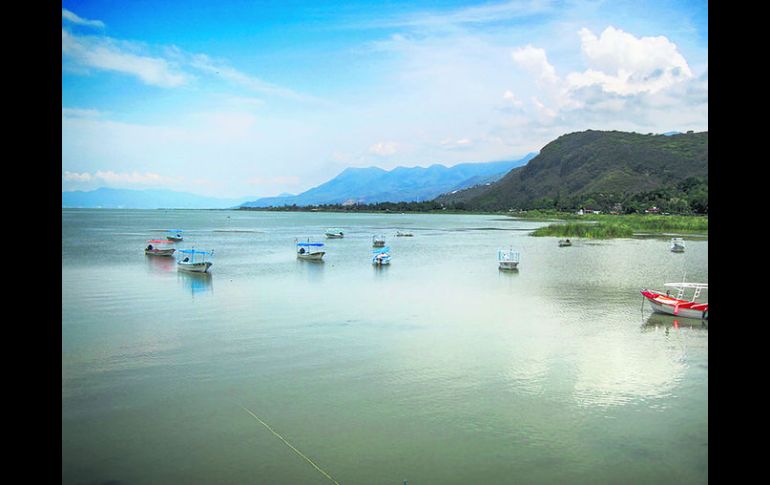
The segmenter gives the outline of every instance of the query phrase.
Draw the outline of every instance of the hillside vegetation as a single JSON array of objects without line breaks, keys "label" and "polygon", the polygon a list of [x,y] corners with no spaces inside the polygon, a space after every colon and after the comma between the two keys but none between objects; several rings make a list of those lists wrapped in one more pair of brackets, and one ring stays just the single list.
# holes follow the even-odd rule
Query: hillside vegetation
[{"label": "hillside vegetation", "polygon": [[596,131],[590,130],[562,136],[545,146],[540,153],[525,166],[513,169],[496,183],[441,196],[436,200],[449,208],[473,210],[546,209],[570,211],[582,208],[623,213],[639,212],[653,206],[672,213],[708,213],[708,132],[680,134],[670,136],[609,131]]}]

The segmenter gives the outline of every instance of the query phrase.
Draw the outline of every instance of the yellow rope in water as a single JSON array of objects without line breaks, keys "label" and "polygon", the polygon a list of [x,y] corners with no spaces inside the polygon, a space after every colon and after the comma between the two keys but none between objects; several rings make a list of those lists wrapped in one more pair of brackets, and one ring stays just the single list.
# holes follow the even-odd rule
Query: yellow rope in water
[{"label": "yellow rope in water", "polygon": [[308,462],[316,469],[327,478],[337,485],[340,485],[336,480],[318,466],[311,460],[305,455],[292,445],[284,438],[276,432],[266,423],[248,409],[239,403],[238,405],[258,421],[264,426],[273,434],[284,442],[288,446],[300,456]]}]

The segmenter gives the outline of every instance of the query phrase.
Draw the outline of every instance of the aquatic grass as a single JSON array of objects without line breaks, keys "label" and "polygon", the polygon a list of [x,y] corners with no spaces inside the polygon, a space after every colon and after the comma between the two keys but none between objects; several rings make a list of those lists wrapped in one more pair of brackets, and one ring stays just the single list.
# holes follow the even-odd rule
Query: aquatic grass
[{"label": "aquatic grass", "polygon": [[593,239],[627,238],[633,236],[634,232],[632,228],[628,225],[623,223],[609,222],[586,223],[584,222],[568,222],[566,223],[554,224],[536,229],[531,235],[536,236],[567,237],[577,237]]},{"label": "aquatic grass", "polygon": [[547,220],[560,219],[565,222],[553,224],[536,230],[531,235],[536,236],[581,237],[600,239],[604,239],[616,237],[630,237],[636,233],[683,233],[708,234],[708,217],[700,216],[641,214],[616,215],[612,214],[593,214],[579,215],[572,213],[565,213],[535,211],[519,216],[531,220]]}]

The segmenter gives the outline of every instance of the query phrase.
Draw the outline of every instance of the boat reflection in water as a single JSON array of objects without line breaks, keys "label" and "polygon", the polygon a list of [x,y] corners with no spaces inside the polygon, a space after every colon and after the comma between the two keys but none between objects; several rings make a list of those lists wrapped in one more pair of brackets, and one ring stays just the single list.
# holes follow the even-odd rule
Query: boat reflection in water
[{"label": "boat reflection in water", "polygon": [[211,273],[205,272],[177,272],[178,277],[177,278],[186,289],[190,291],[192,295],[207,293],[213,291],[213,278]]},{"label": "boat reflection in water", "polygon": [[680,318],[675,316],[658,313],[652,313],[645,319],[643,318],[641,327],[642,331],[651,331],[663,328],[667,330],[672,329],[687,328],[708,330],[708,320],[700,320],[688,318]]},{"label": "boat reflection in water", "polygon": [[176,260],[172,257],[147,257],[145,258],[147,266],[149,272],[154,273],[165,273],[176,272]]}]

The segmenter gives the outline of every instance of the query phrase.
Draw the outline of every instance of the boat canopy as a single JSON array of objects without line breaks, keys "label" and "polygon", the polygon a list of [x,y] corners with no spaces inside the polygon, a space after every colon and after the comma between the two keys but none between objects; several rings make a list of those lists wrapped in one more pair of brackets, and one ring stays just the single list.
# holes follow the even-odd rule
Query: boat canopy
[{"label": "boat canopy", "polygon": [[169,232],[180,233],[184,231],[180,229],[179,229],[170,229],[172,230],[168,230],[165,232]]},{"label": "boat canopy", "polygon": [[213,255],[214,251],[213,250],[209,251],[203,251],[192,249],[184,249],[177,252],[179,252],[187,254],[196,254],[209,255]]},{"label": "boat canopy", "polygon": [[702,283],[697,283],[684,282],[680,283],[667,283],[663,285],[667,287],[682,288],[699,288],[704,289],[708,288],[708,284]]},{"label": "boat canopy", "polygon": [[147,241],[148,243],[157,244],[169,244],[171,243],[167,240],[153,239]]},{"label": "boat canopy", "polygon": [[296,244],[298,245],[296,246],[303,246],[308,247],[306,246],[320,247],[325,245],[322,243],[313,243],[305,242],[307,243],[300,242]]},{"label": "boat canopy", "polygon": [[389,247],[383,247],[381,248],[377,248],[372,250],[372,253],[375,254],[387,253],[391,250],[390,249]]}]

